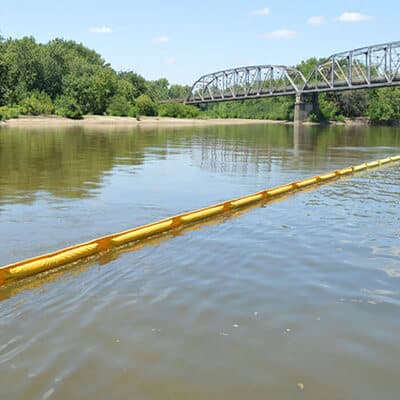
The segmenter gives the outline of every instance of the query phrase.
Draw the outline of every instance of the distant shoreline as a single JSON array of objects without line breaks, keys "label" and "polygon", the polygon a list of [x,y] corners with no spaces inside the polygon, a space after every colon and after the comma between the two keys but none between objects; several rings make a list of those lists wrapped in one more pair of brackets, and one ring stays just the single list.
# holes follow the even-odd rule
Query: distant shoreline
[{"label": "distant shoreline", "polygon": [[225,125],[265,124],[288,124],[288,121],[257,120],[255,119],[183,119],[163,117],[141,117],[140,121],[130,117],[98,116],[86,116],[82,119],[74,120],[56,116],[22,116],[15,119],[10,119],[0,123],[0,127],[27,127],[31,128],[36,127],[99,127],[103,126],[112,127],[180,127]]}]

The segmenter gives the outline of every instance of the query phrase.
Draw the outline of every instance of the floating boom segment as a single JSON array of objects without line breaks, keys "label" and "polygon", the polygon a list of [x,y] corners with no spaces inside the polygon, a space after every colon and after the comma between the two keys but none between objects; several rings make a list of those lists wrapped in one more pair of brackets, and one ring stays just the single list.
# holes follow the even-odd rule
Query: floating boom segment
[{"label": "floating boom segment", "polygon": [[225,215],[242,207],[246,207],[260,202],[264,203],[275,200],[281,196],[296,192],[300,190],[324,183],[371,168],[400,161],[400,155],[341,169],[292,182],[288,184],[264,190],[203,208],[177,215],[136,228],[95,239],[89,242],[80,244],[48,254],[41,255],[27,260],[23,260],[0,268],[0,286],[37,274],[66,266],[92,258],[98,258],[103,256],[107,253],[131,243],[145,243],[148,239],[164,234],[177,232],[178,229],[187,227],[191,224],[198,223],[205,219]]},{"label": "floating boom segment", "polygon": [[263,65],[259,66],[250,66],[221,71],[206,75],[197,80],[192,87],[191,93],[186,102],[188,104],[194,104],[251,98],[269,97],[283,95],[296,95],[301,91],[305,84],[306,80],[303,74],[295,68],[278,65]]},{"label": "floating boom segment", "polygon": [[347,90],[361,88],[388,87],[396,85],[400,85],[400,41],[366,47],[332,55],[325,61],[314,69],[311,75],[308,79],[302,91],[304,93],[311,93],[328,91]]}]

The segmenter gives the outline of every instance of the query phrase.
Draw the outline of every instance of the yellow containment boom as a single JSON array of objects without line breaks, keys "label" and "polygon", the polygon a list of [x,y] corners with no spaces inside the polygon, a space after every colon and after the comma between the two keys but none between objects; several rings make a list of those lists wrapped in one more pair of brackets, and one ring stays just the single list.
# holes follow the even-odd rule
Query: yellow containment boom
[{"label": "yellow containment boom", "polygon": [[33,275],[82,261],[90,257],[97,256],[114,249],[135,242],[144,241],[149,238],[184,227],[202,220],[221,215],[228,212],[260,202],[267,202],[276,198],[308,187],[327,182],[365,170],[386,164],[400,161],[400,155],[350,167],[323,174],[259,192],[197,210],[188,212],[126,231],[98,238],[86,243],[80,244],[67,248],[5,266],[0,268],[0,286],[10,282],[16,281]]}]

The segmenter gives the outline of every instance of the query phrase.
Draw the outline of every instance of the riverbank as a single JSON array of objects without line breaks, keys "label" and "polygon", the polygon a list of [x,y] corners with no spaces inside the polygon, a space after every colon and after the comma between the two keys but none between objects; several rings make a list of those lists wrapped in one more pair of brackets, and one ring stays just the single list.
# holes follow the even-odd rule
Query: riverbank
[{"label": "riverbank", "polygon": [[[22,116],[4,121],[0,121],[0,127],[27,127],[32,128],[36,127],[40,128],[49,127],[113,127],[169,127],[173,128],[197,126],[228,125],[267,124],[293,125],[293,121],[258,119],[220,118],[202,118],[190,119],[163,117],[142,117],[139,121],[135,118],[127,117],[90,115],[83,118],[75,120],[57,116],[50,115],[48,116]],[[371,121],[368,118],[361,117],[357,118],[347,118],[343,121],[339,121],[303,122],[302,125],[309,126],[332,125],[361,126],[372,125],[379,125],[398,126],[400,123],[378,123]]]},{"label": "riverbank", "polygon": [[126,117],[102,116],[86,116],[82,119],[74,120],[56,116],[22,116],[15,119],[11,119],[0,123],[0,126],[9,127],[62,127],[73,126],[94,127],[107,126],[111,127],[115,126],[128,127],[130,126],[135,127],[181,127],[200,126],[223,125],[265,124],[286,124],[288,121],[257,120],[253,119],[182,119],[163,117],[141,117],[140,122],[136,118]]}]

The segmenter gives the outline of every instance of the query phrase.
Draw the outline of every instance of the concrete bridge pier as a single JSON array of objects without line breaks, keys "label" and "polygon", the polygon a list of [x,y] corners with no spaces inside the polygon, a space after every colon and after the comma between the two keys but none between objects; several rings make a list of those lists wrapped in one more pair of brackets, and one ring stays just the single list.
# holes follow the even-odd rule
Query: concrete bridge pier
[{"label": "concrete bridge pier", "polygon": [[307,121],[311,113],[313,113],[318,115],[319,111],[318,95],[319,94],[315,93],[311,95],[296,94],[296,99],[294,111],[294,123],[299,124]]}]

